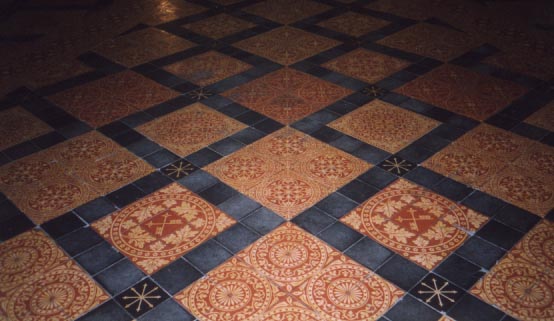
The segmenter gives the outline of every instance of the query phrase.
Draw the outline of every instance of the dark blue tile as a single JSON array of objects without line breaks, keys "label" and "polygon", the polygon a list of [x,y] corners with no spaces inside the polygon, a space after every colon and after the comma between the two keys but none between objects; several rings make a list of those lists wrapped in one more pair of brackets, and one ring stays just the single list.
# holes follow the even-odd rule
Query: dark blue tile
[{"label": "dark blue tile", "polygon": [[398,176],[402,176],[406,174],[410,171],[416,168],[416,164],[415,164],[410,161],[398,156],[393,155],[377,165],[379,167],[389,172]]},{"label": "dark blue tile", "polygon": [[144,156],[144,160],[148,162],[151,165],[156,168],[161,168],[173,162],[178,161],[179,157],[171,152],[165,149],[161,149],[145,157]]},{"label": "dark blue tile", "polygon": [[324,124],[321,123],[317,121],[306,118],[303,119],[298,121],[292,124],[291,127],[296,129],[307,134],[311,134],[324,127]]},{"label": "dark blue tile", "polygon": [[315,206],[330,215],[338,219],[345,215],[359,205],[350,199],[338,193],[333,193],[327,197],[316,204]]},{"label": "dark blue tile", "polygon": [[265,133],[265,134],[269,134],[274,132],[284,127],[282,124],[272,119],[268,118],[267,118],[251,126],[254,128]]},{"label": "dark blue tile", "polygon": [[422,166],[418,166],[413,170],[406,174],[403,178],[410,180],[424,187],[431,188],[436,185],[441,181],[445,179],[445,177]]},{"label": "dark blue tile", "polygon": [[441,315],[437,312],[422,302],[416,299],[410,295],[407,295],[395,305],[387,312],[385,316],[392,321],[400,321],[413,320],[416,315],[418,321],[436,321],[440,319]]},{"label": "dark blue tile", "polygon": [[265,133],[262,132],[252,128],[246,128],[231,136],[232,138],[241,142],[245,144],[249,144],[254,142],[264,137]]},{"label": "dark blue tile", "polygon": [[519,231],[526,233],[532,228],[540,221],[540,217],[527,211],[509,204],[504,207],[496,212],[494,219],[505,224]]},{"label": "dark blue tile", "polygon": [[191,321],[195,320],[194,316],[189,313],[180,306],[179,304],[172,300],[167,300],[157,306],[153,309],[140,317],[139,317],[138,321],[161,321],[159,320],[168,321]]},{"label": "dark blue tile", "polygon": [[255,210],[261,207],[261,205],[248,197],[240,193],[236,193],[238,194],[230,198],[222,203],[218,205],[219,209],[238,220],[239,220],[251,213]]},{"label": "dark blue tile", "polygon": [[66,235],[63,237],[57,240],[58,244],[71,256],[77,255],[89,249],[103,241],[102,237],[89,227],[84,227]]},{"label": "dark blue tile", "polygon": [[199,269],[202,273],[206,273],[222,263],[231,257],[233,255],[229,251],[213,240],[208,241],[203,243],[185,255],[184,258],[192,264],[195,268]]},{"label": "dark blue tile", "polygon": [[414,286],[428,273],[425,269],[420,267],[414,263],[404,258],[399,255],[395,254],[376,271],[379,275],[390,281],[405,291],[409,291]]},{"label": "dark blue tile", "polygon": [[127,149],[139,157],[143,157],[147,155],[152,154],[162,149],[163,148],[159,145],[146,138],[142,138],[137,141],[133,142],[126,146]]},{"label": "dark blue tile", "polygon": [[213,144],[208,147],[213,150],[219,154],[225,156],[230,154],[240,149],[245,146],[244,144],[232,138],[228,137]]},{"label": "dark blue tile", "polygon": [[119,305],[113,300],[110,300],[99,307],[86,314],[76,321],[101,321],[105,320],[114,321],[131,321],[132,317]]},{"label": "dark blue tile", "polygon": [[210,174],[202,170],[197,170],[191,174],[180,179],[177,182],[188,189],[196,193],[198,193],[220,182],[219,180]]},{"label": "dark blue tile", "polygon": [[158,283],[162,288],[172,295],[180,291],[197,280],[202,277],[202,273],[195,268],[189,263],[182,259],[177,259],[177,260],[166,266],[152,275],[152,279]]},{"label": "dark blue tile", "polygon": [[506,252],[502,249],[476,236],[473,236],[462,245],[455,253],[460,256],[476,264],[485,269],[490,269],[497,261],[501,259]]},{"label": "dark blue tile", "polygon": [[[10,219],[20,215],[24,215],[11,201],[3,199],[0,203],[0,222],[4,222]],[[3,194],[1,198],[4,198]]]},{"label": "dark blue tile", "polygon": [[466,294],[460,299],[456,305],[452,308],[448,314],[457,321],[494,321],[501,320],[504,315],[502,312],[478,299],[470,294]]},{"label": "dark blue tile", "polygon": [[495,220],[491,220],[484,226],[478,231],[477,235],[482,238],[502,248],[503,249],[508,250],[519,241],[524,234],[501,223]]},{"label": "dark blue tile", "polygon": [[145,274],[135,266],[132,262],[127,259],[123,259],[96,275],[95,278],[110,294],[115,295],[130,287],[145,277]]},{"label": "dark blue tile", "polygon": [[361,239],[364,236],[354,230],[340,222],[337,221],[317,235],[323,240],[340,251],[344,251],[345,250],[357,241]]},{"label": "dark blue tile", "polygon": [[463,184],[457,182],[449,178],[446,178],[431,188],[436,192],[452,200],[456,201],[460,201],[468,195],[473,192],[473,189]]},{"label": "dark blue tile", "polygon": [[364,160],[373,164],[379,163],[389,157],[391,154],[382,150],[367,144],[364,144],[352,152],[352,154]]},{"label": "dark blue tile", "polygon": [[370,197],[376,194],[379,190],[374,187],[364,183],[358,180],[354,180],[338,190],[338,194],[339,193],[355,201],[355,202],[362,203]]},{"label": "dark blue tile", "polygon": [[468,290],[485,274],[481,267],[472,263],[457,255],[453,254],[441,263],[434,271],[436,273],[445,278],[449,281],[466,290]]},{"label": "dark blue tile", "polygon": [[192,174],[193,173],[198,170],[198,167],[188,161],[184,159],[180,159],[166,166],[161,169],[161,173],[172,179],[177,180],[181,179]]},{"label": "dark blue tile", "polygon": [[108,200],[113,203],[120,208],[124,207],[145,196],[147,194],[135,186],[131,184],[126,186],[107,195]]},{"label": "dark blue tile", "polygon": [[122,259],[124,256],[114,249],[109,243],[105,242],[101,242],[101,243],[93,247],[87,251],[75,257],[75,259],[89,274],[94,275]]},{"label": "dark blue tile", "polygon": [[352,153],[363,145],[363,142],[360,141],[356,139],[346,135],[344,135],[331,142],[330,141],[330,145],[349,153]]},{"label": "dark blue tile", "polygon": [[449,310],[461,297],[465,292],[465,291],[439,276],[433,273],[429,274],[410,291],[410,294],[417,298],[429,306],[439,311],[444,312]]},{"label": "dark blue tile", "polygon": [[504,201],[479,191],[475,191],[472,193],[462,201],[462,204],[478,212],[486,215],[490,217],[494,215],[499,209],[507,205]]},{"label": "dark blue tile", "polygon": [[114,205],[104,197],[100,197],[81,206],[75,209],[74,212],[78,215],[83,219],[89,223],[91,223],[115,211],[116,209]]},{"label": "dark blue tile", "polygon": [[0,224],[0,240],[4,241],[35,227],[34,223],[22,214],[20,215],[16,215],[5,221]]},{"label": "dark blue tile", "polygon": [[206,189],[199,193],[199,195],[208,201],[215,205],[219,205],[230,198],[236,195],[238,192],[224,183],[220,182]]},{"label": "dark blue tile", "polygon": [[263,207],[256,210],[251,214],[240,222],[262,235],[264,235],[268,233],[284,222],[284,219],[270,210],[264,207]]},{"label": "dark blue tile", "polygon": [[292,222],[296,224],[309,232],[313,234],[317,234],[335,222],[336,220],[326,214],[320,210],[314,207],[312,207],[292,219]]},{"label": "dark blue tile", "polygon": [[365,237],[356,243],[346,251],[344,253],[351,257],[359,263],[362,264],[372,270],[375,270],[382,265],[385,261],[391,257],[394,253],[376,242],[366,237]]},{"label": "dark blue tile", "polygon": [[203,167],[221,158],[222,156],[214,151],[207,148],[205,148],[192,154],[187,156],[186,159],[187,160],[198,167],[202,168]]},{"label": "dark blue tile", "polygon": [[329,143],[343,136],[343,134],[338,131],[328,127],[323,127],[310,134],[312,135],[311,136],[324,142]]},{"label": "dark blue tile", "polygon": [[55,218],[41,225],[41,228],[49,234],[52,238],[56,239],[85,226],[85,223],[76,215],[72,212],[70,212]]},{"label": "dark blue tile", "polygon": [[261,236],[240,223],[238,223],[216,236],[215,239],[224,246],[235,254],[249,245],[258,239]]},{"label": "dark blue tile", "polygon": [[134,184],[137,187],[147,194],[149,194],[166,186],[173,182],[172,180],[165,176],[160,173],[161,172],[156,171],[136,181]]},{"label": "dark blue tile", "polygon": [[382,169],[378,167],[373,167],[365,173],[359,176],[358,179],[365,183],[369,184],[378,188],[378,189],[382,189],[398,178],[389,172]]},{"label": "dark blue tile", "polygon": [[[113,298],[118,303],[130,314],[134,317],[137,318],[150,311],[169,298],[168,294],[149,278],[146,278],[135,284],[132,287]],[[143,301],[143,296],[147,296],[147,302]],[[148,302],[148,304],[144,303]]]}]

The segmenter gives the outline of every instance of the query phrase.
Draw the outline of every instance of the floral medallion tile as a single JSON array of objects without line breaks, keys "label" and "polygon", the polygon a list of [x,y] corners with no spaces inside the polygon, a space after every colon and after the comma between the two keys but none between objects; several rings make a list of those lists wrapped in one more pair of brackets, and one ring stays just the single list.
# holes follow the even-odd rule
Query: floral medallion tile
[{"label": "floral medallion tile", "polygon": [[290,295],[281,295],[278,302],[269,309],[263,316],[260,320],[267,320],[308,321],[322,321],[321,316],[311,309],[307,307],[298,299]]},{"label": "floral medallion tile", "polygon": [[289,124],[325,107],[342,98],[351,93],[351,90],[336,85],[301,72],[292,69],[284,68],[221,94],[231,99],[240,104],[280,122],[285,124]]},{"label": "floral medallion tile", "polygon": [[163,68],[181,78],[204,87],[224,79],[238,74],[251,68],[252,66],[239,60],[215,51],[211,51],[174,63]]},{"label": "floral medallion tile", "polygon": [[203,20],[202,20],[183,25],[183,27],[201,35],[215,39],[219,39],[239,32],[256,26],[255,24],[232,16],[227,14],[219,14]]},{"label": "floral medallion tile", "polygon": [[546,177],[554,175],[554,147],[537,142],[533,142],[528,145],[529,147],[514,163],[515,165],[525,169],[528,171],[544,175]]},{"label": "floral medallion tile", "polygon": [[53,63],[49,63],[41,64],[35,68],[30,72],[29,79],[26,84],[27,84],[32,88],[39,88],[57,83],[73,77],[82,75],[93,70],[92,68],[82,63],[76,59],[66,59]]},{"label": "floral medallion tile", "polygon": [[125,71],[120,73],[114,74],[98,80],[66,90],[48,97],[48,99],[58,105],[71,114],[94,127],[98,127],[129,115],[137,111],[145,109],[176,97],[180,94],[145,77],[131,71]]},{"label": "floral medallion tile", "polygon": [[150,10],[145,10],[148,14],[142,18],[142,22],[151,25],[156,25],[162,23],[171,21],[180,18],[204,12],[206,8],[189,2],[183,1],[179,1],[166,0],[160,1],[153,2]]},{"label": "floral medallion tile", "polygon": [[92,224],[94,229],[118,249],[122,253],[129,257],[136,265],[148,274],[152,274],[205,241],[226,229],[235,223],[233,219],[190,191],[174,183],[135,202],[123,209]]},{"label": "floral medallion tile", "polygon": [[352,36],[359,37],[388,25],[391,22],[350,11],[349,11],[348,12],[330,19],[325,20],[317,24],[318,26]]},{"label": "floral medallion tile", "polygon": [[554,273],[552,269],[554,265],[554,250],[552,247],[554,240],[554,223],[545,220],[541,220],[530,232],[525,235],[521,241],[512,248],[508,255],[509,257],[519,261],[530,263],[549,273]]},{"label": "floral medallion tile", "polygon": [[407,181],[400,179],[387,187],[378,194],[368,200],[349,214],[341,219],[341,221],[382,244],[401,255],[427,269],[432,270],[468,238],[468,233],[474,232],[487,222],[487,217]]},{"label": "floral medallion tile", "polygon": [[479,42],[467,34],[451,29],[436,25],[425,23],[420,23],[402,30],[378,41],[378,43],[387,46],[443,61],[448,61],[478,46]]},{"label": "floral medallion tile", "polygon": [[364,49],[357,49],[355,50],[323,64],[322,66],[329,69],[346,75],[363,81],[369,83],[375,83],[408,66],[409,62],[382,54]]},{"label": "floral medallion tile", "polygon": [[534,113],[525,120],[526,123],[548,130],[554,132],[554,100],[538,111]]},{"label": "floral medallion tile", "polygon": [[318,149],[325,145],[312,137],[289,127],[285,127],[282,129],[273,133],[253,144],[251,148],[255,149],[259,154],[266,155],[286,165],[288,169],[292,168],[292,163],[297,162],[302,156],[310,151]]},{"label": "floral medallion tile", "polygon": [[330,123],[328,126],[358,139],[372,145],[392,153],[397,152],[439,125],[439,122],[395,106],[380,100],[373,100],[373,101],[350,113]]},{"label": "floral medallion tile", "polygon": [[5,149],[47,133],[53,130],[52,128],[21,107],[17,106],[6,110],[0,111],[0,151]]},{"label": "floral medallion tile", "polygon": [[93,50],[113,61],[124,65],[128,67],[132,67],[188,49],[194,46],[194,43],[162,30],[154,28],[147,28],[108,40]]},{"label": "floral medallion tile", "polygon": [[233,44],[236,47],[260,56],[267,58],[283,65],[290,65],[338,45],[338,41],[311,33],[295,28],[284,26],[238,42]]},{"label": "floral medallion tile", "polygon": [[323,12],[331,8],[327,5],[317,2],[309,0],[267,0],[248,7],[243,10],[247,12],[256,15],[284,24],[289,24],[297,21]]},{"label": "floral medallion tile", "polygon": [[169,150],[182,157],[188,155],[237,132],[247,127],[247,126],[200,103],[196,103],[137,127],[137,130],[154,141],[169,149]]},{"label": "floral medallion tile", "polygon": [[524,94],[526,90],[521,86],[511,82],[465,69],[461,67],[450,65],[443,65],[395,90],[396,92],[477,120],[483,121],[508,105],[514,100]]}]

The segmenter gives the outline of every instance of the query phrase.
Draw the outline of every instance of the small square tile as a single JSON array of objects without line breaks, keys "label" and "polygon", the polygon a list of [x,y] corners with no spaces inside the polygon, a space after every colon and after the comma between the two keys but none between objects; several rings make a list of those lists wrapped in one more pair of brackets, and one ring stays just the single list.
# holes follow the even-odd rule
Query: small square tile
[{"label": "small square tile", "polygon": [[388,312],[387,311],[386,317],[392,321],[397,321],[408,320],[414,316],[417,316],[418,320],[423,321],[435,321],[439,319],[441,315],[423,303],[417,300],[413,296],[407,295],[396,305]]},{"label": "small square tile", "polygon": [[317,25],[321,27],[335,31],[355,37],[359,37],[388,25],[391,22],[366,15],[351,11],[326,20],[321,21]]},{"label": "small square tile", "polygon": [[365,266],[374,271],[387,261],[394,253],[376,242],[368,238],[364,237],[344,252],[347,255],[355,260],[359,263]]},{"label": "small square tile", "polygon": [[428,275],[415,287],[409,292],[414,296],[439,311],[448,311],[457,301],[464,294],[463,290],[435,274],[432,273]]},{"label": "small square tile", "polygon": [[136,318],[153,309],[158,305],[169,297],[158,285],[154,283],[151,279],[147,278],[134,285],[113,299],[120,304],[127,312]]},{"label": "small square tile", "polygon": [[184,256],[186,259],[203,273],[207,273],[208,272],[228,259],[233,256],[232,255],[227,248],[226,250],[221,244],[217,242],[212,239],[205,242],[200,245]]},{"label": "small square tile", "polygon": [[198,279],[202,277],[202,273],[200,272],[189,263],[187,261],[179,259],[160,270],[151,276],[153,280],[160,284],[165,291],[172,295],[180,291]]},{"label": "small square tile", "polygon": [[384,170],[398,176],[402,176],[406,174],[413,169],[416,168],[416,164],[401,158],[397,156],[392,156],[377,165]]},{"label": "small square tile", "polygon": [[52,128],[21,107],[17,106],[6,110],[0,111],[0,150],[4,150],[8,148],[37,137],[52,131]]},{"label": "small square tile", "polygon": [[495,220],[492,220],[480,229],[476,235],[496,245],[505,250],[508,250],[520,240],[524,233],[522,233],[502,224]]},{"label": "small square tile", "polygon": [[461,256],[470,261],[486,269],[490,269],[505,254],[505,250],[486,241],[476,236],[473,236],[466,241],[456,252],[457,255]]},{"label": "small square tile", "polygon": [[309,0],[266,0],[245,8],[244,11],[256,15],[284,24],[289,24],[308,17],[322,12],[330,8],[330,7],[322,3]]},{"label": "small square tile", "polygon": [[453,318],[457,321],[497,321],[501,319],[504,315],[501,311],[488,304],[487,304],[471,295],[467,294],[466,293],[452,309],[449,313],[449,316]]},{"label": "small square tile", "polygon": [[392,182],[397,179],[397,176],[392,174],[389,172],[382,169],[378,167],[374,167],[365,173],[359,176],[358,179],[365,183],[369,184],[376,187],[380,189],[384,188]]},{"label": "small square tile", "polygon": [[183,159],[175,162],[161,169],[162,173],[171,178],[176,180],[188,176],[196,171],[198,168],[191,163]]},{"label": "small square tile", "polygon": [[260,234],[260,235],[264,235],[270,232],[282,223],[284,222],[284,219],[280,216],[267,209],[263,207],[255,211],[242,221],[243,224],[249,227]]},{"label": "small square tile", "polygon": [[138,200],[146,195],[146,193],[137,187],[131,184],[125,186],[120,189],[113,192],[106,196],[108,200],[117,206],[117,207],[122,208]]},{"label": "small square tile", "polygon": [[99,307],[91,311],[78,319],[78,321],[94,321],[99,320],[122,321],[131,321],[132,317],[119,305],[113,300],[110,300]]},{"label": "small square tile", "polygon": [[484,274],[484,273],[480,267],[472,263],[457,255],[454,254],[449,257],[434,270],[435,273],[445,278],[449,281],[463,289],[469,290]]},{"label": "small square tile", "polygon": [[128,259],[123,259],[96,275],[95,278],[110,294],[115,295],[130,287],[137,282],[144,278],[145,274],[141,271],[132,263]]},{"label": "small square tile", "polygon": [[340,222],[336,222],[318,234],[318,236],[332,246],[340,251],[344,251],[357,241],[363,237],[361,234]]},{"label": "small square tile", "polygon": [[374,195],[378,192],[378,189],[363,182],[359,180],[355,180],[343,186],[339,191],[338,189],[338,193],[343,195],[358,203],[362,203],[370,197]]},{"label": "small square tile", "polygon": [[86,224],[79,217],[72,212],[68,213],[60,216],[45,223],[41,225],[41,228],[49,234],[52,238],[56,239],[60,237],[76,230],[84,226]]},{"label": "small square tile", "polygon": [[320,210],[316,208],[312,207],[292,219],[291,221],[314,235],[319,233],[328,227],[336,221],[336,220],[326,214]]},{"label": "small square tile", "polygon": [[102,242],[89,250],[75,257],[76,262],[78,262],[86,271],[92,275],[96,274],[115,263],[121,260],[123,256],[113,248],[110,244],[106,242]]},{"label": "small square tile", "polygon": [[200,196],[209,202],[216,206],[222,203],[235,195],[239,194],[236,190],[222,182],[220,182],[206,189],[199,193]]},{"label": "small square tile", "polygon": [[338,219],[346,214],[359,205],[350,199],[338,193],[333,193],[324,199],[319,202],[315,205],[317,208],[322,210],[328,214]]},{"label": "small square tile", "polygon": [[235,17],[227,14],[219,14],[209,18],[186,24],[181,26],[196,33],[215,39],[219,39],[256,26],[255,24]]},{"label": "small square tile", "polygon": [[243,249],[258,239],[260,235],[254,232],[242,224],[237,223],[226,231],[218,235],[215,239],[229,250],[236,253]]},{"label": "small square tile", "polygon": [[217,206],[224,212],[236,219],[239,220],[261,207],[261,205],[253,200],[239,193],[234,196],[228,199],[222,203]]},{"label": "small square tile", "polygon": [[72,232],[57,240],[58,244],[71,256],[75,256],[95,246],[103,241],[102,237],[99,235],[89,227],[85,227]]}]

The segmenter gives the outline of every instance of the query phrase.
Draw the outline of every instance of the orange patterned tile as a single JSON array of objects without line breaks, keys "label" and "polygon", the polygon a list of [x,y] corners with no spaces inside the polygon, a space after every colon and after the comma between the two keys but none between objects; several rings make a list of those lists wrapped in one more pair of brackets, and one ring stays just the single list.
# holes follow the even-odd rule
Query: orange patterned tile
[{"label": "orange patterned tile", "polygon": [[181,78],[198,85],[205,86],[212,84],[250,69],[252,66],[239,60],[215,51],[210,51],[175,63],[163,68]]},{"label": "orange patterned tile", "polygon": [[535,172],[544,175],[545,177],[554,175],[554,147],[537,142],[533,142],[528,144],[529,148],[524,151],[521,155],[514,163],[515,165],[525,169],[526,171]]},{"label": "orange patterned tile", "polygon": [[514,100],[524,94],[526,90],[517,84],[472,71],[453,65],[443,65],[395,90],[397,92],[474,119],[483,121],[508,105]]},{"label": "orange patterned tile", "polygon": [[554,131],[554,100],[538,111],[534,113],[525,120],[526,123],[545,129],[550,131]]},{"label": "orange patterned tile", "polygon": [[43,63],[30,71],[30,75],[26,76],[27,80],[26,83],[32,88],[39,88],[45,86],[54,84],[70,78],[84,74],[84,73],[93,71],[94,69],[82,63],[76,59],[65,59],[54,63]]},{"label": "orange patterned tile", "polygon": [[369,83],[375,83],[408,66],[408,62],[379,53],[363,49],[357,49],[321,65],[329,69],[349,76]]},{"label": "orange patterned tile", "polygon": [[290,65],[338,45],[338,41],[311,33],[295,28],[284,26],[238,42],[233,44],[233,46],[252,53],[269,59],[284,65]]},{"label": "orange patterned tile", "polygon": [[292,69],[284,68],[221,94],[255,111],[259,112],[284,124],[289,124],[325,107],[351,93],[352,91],[304,73]]},{"label": "orange patterned tile", "polygon": [[137,128],[137,130],[180,156],[184,156],[188,155],[239,131],[247,126],[200,103],[196,103],[142,125]]},{"label": "orange patterned tile", "polygon": [[542,220],[530,231],[526,234],[518,244],[516,244],[508,254],[509,257],[515,260],[530,263],[547,272],[554,272],[552,268],[554,265],[554,250],[551,245],[554,241],[554,223],[546,220]]},{"label": "orange patterned tile", "polygon": [[73,115],[91,125],[97,127],[104,125],[133,113],[139,110],[145,109],[173,98],[178,97],[178,93],[138,74],[131,71],[125,71],[79,86],[75,87],[48,97],[48,99],[55,103]]},{"label": "orange patterned tile", "polygon": [[368,33],[379,29],[391,23],[388,21],[357,13],[356,12],[348,11],[348,12],[330,19],[325,20],[317,24],[318,26],[342,33],[355,37],[359,37]]},{"label": "orange patterned tile", "polygon": [[360,232],[374,239],[392,250],[429,270],[435,267],[462,244],[468,237],[467,233],[476,231],[487,221],[487,217],[455,203],[441,196],[407,181],[400,179],[383,190],[346,216],[340,220]]},{"label": "orange patterned tile", "polygon": [[287,165],[287,168],[291,168],[293,163],[298,161],[302,156],[312,150],[315,150],[325,145],[310,136],[289,127],[286,127],[276,132],[251,145],[257,152],[264,155],[268,155],[273,159],[277,160],[282,163]]},{"label": "orange patterned tile", "polygon": [[235,223],[233,219],[195,194],[175,183],[174,183],[147,196],[116,212],[92,224],[94,229],[148,274],[152,274],[205,241],[218,234]]},{"label": "orange patterned tile", "polygon": [[323,12],[331,8],[324,4],[308,0],[267,0],[248,7],[243,11],[256,15],[284,24],[289,24],[297,21]]},{"label": "orange patterned tile", "polygon": [[403,109],[379,100],[375,100],[358,109],[330,123],[329,127],[336,129],[358,139],[392,153],[399,151],[440,124],[436,121],[431,119]]},{"label": "orange patterned tile", "polygon": [[554,61],[551,54],[544,52],[537,52],[532,50],[518,49],[514,51],[502,51],[490,56],[486,57],[482,62],[523,74],[545,80],[551,79],[554,75]]},{"label": "orange patterned tile", "polygon": [[305,306],[299,299],[293,297],[293,296],[288,295],[286,296],[281,296],[279,301],[268,310],[259,320],[275,320],[298,321],[323,321],[319,314]]},{"label": "orange patterned tile", "polygon": [[159,29],[153,28],[147,28],[111,39],[103,43],[93,50],[115,62],[125,65],[128,67],[132,67],[188,49],[194,46],[194,43]]},{"label": "orange patterned tile", "polygon": [[227,14],[219,14],[203,20],[202,20],[183,25],[183,27],[188,29],[196,33],[215,39],[217,39],[225,37],[256,26],[255,24],[232,16]]},{"label": "orange patterned tile", "polygon": [[52,128],[21,107],[17,106],[0,112],[0,151],[5,149],[47,133],[53,130]]}]

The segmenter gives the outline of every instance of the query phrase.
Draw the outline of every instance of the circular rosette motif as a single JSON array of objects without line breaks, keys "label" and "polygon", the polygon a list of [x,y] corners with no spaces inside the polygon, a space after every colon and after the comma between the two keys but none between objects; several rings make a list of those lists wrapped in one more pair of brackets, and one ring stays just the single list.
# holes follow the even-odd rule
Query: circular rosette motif
[{"label": "circular rosette motif", "polygon": [[87,137],[85,138],[79,138],[73,141],[69,142],[61,152],[60,154],[63,159],[70,161],[79,161],[90,160],[95,159],[99,157],[110,147],[108,143],[104,139],[100,139],[95,137]]},{"label": "circular rosette motif", "polygon": [[306,309],[299,308],[295,307],[280,307],[271,310],[270,312],[265,315],[263,320],[274,321],[320,321],[320,319],[312,312]]},{"label": "circular rosette motif", "polygon": [[39,190],[36,195],[30,197],[28,201],[29,206],[34,210],[47,212],[60,210],[66,208],[75,203],[83,194],[83,192],[79,186],[68,183],[62,183],[46,186]]},{"label": "circular rosette motif", "polygon": [[286,157],[299,155],[307,151],[308,144],[307,139],[303,137],[296,135],[291,135],[287,136],[280,136],[272,138],[268,143],[268,150],[273,154],[282,157]]},{"label": "circular rosette motif", "polygon": [[315,176],[322,179],[338,180],[349,176],[353,173],[354,169],[354,165],[351,160],[340,155],[321,155],[311,160],[303,165],[307,170]]},{"label": "circular rosette motif", "polygon": [[533,204],[541,204],[547,202],[552,199],[553,195],[552,191],[546,187],[547,185],[541,180],[531,177],[511,175],[511,176],[505,175],[498,180],[499,188],[506,197],[517,202],[523,202]]},{"label": "circular rosette motif", "polygon": [[4,175],[0,177],[0,181],[4,184],[9,185],[23,185],[38,181],[46,175],[47,171],[51,169],[52,165],[46,162],[42,161],[20,161],[13,165],[9,166]]},{"label": "circular rosette motif", "polygon": [[136,172],[138,172],[139,166],[137,162],[133,160],[120,160],[122,161],[108,159],[98,162],[94,169],[90,173],[89,175],[92,181],[96,183],[101,183],[122,182],[126,180],[135,175]]},{"label": "circular rosette motif", "polygon": [[536,226],[521,242],[521,246],[523,250],[523,255],[531,262],[545,269],[551,269],[554,265],[554,224],[545,221]]}]

